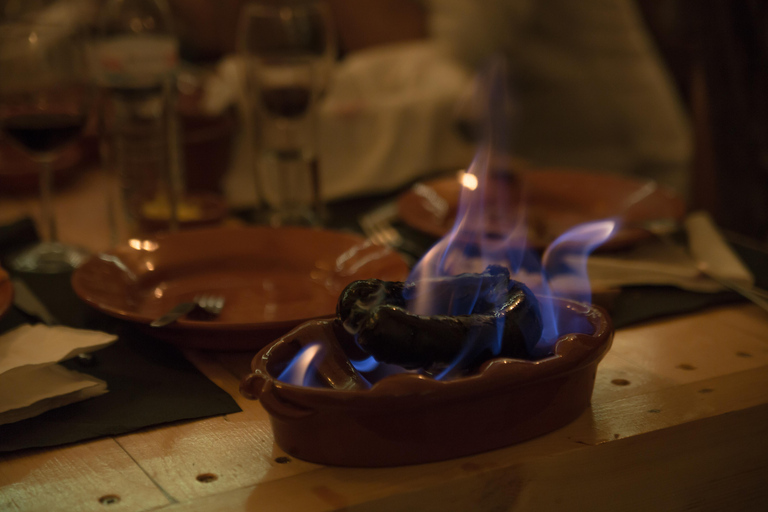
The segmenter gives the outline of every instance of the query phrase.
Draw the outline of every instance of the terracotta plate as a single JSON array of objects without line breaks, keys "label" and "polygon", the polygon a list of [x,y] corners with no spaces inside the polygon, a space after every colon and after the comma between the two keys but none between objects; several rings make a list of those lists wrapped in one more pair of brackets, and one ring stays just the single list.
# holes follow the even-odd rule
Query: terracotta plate
[{"label": "terracotta plate", "polygon": [[[94,256],[74,272],[72,282],[76,294],[88,304],[109,315],[136,323],[152,335],[185,346],[222,350],[247,350],[259,348],[305,320],[334,314],[338,295],[345,286],[355,280],[373,278],[404,280],[408,273],[407,265],[401,256],[391,250],[373,245],[360,237],[345,233],[303,228],[242,227],[201,229],[160,236],[153,240],[135,241],[104,254]],[[163,328],[153,328],[147,325],[180,302],[192,300],[199,293],[219,294],[225,297],[226,304],[220,316],[212,320],[184,318]]]},{"label": "terracotta plate", "polygon": [[[631,245],[652,235],[641,226],[654,220],[672,224],[682,221],[685,214],[685,202],[672,192],[656,186],[651,182],[619,176],[555,168],[549,169],[533,169],[519,174],[519,181],[508,179],[495,179],[492,190],[509,190],[509,197],[514,197],[522,185],[528,210],[528,241],[530,247],[543,248],[572,226],[589,221],[616,216],[623,218],[624,225],[602,248],[617,248]],[[410,226],[437,237],[445,236],[453,226],[458,206],[461,187],[460,173],[419,184],[405,192],[399,199],[398,208],[401,219]]]},{"label": "terracotta plate", "polygon": [[9,276],[5,270],[0,267],[0,317],[4,316],[4,315],[12,305],[13,295],[13,288]]}]

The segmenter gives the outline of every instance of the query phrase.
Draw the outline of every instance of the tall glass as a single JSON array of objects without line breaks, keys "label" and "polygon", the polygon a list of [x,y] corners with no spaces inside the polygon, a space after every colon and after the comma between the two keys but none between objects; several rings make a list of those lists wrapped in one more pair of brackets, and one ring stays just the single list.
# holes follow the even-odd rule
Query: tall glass
[{"label": "tall glass", "polygon": [[88,119],[93,93],[87,66],[86,44],[81,31],[72,25],[45,24],[26,21],[14,21],[0,24],[0,125],[4,134],[29,154],[37,163],[40,173],[41,229],[44,241],[29,248],[12,258],[9,264],[13,269],[27,272],[52,273],[70,270],[78,266],[88,255],[84,249],[62,243],[58,240],[56,218],[53,206],[52,164],[61,149],[78,140]]},{"label": "tall glass", "polygon": [[329,13],[325,4],[317,1],[263,1],[249,3],[242,11],[239,30],[239,49],[246,66],[251,131],[253,136],[255,169],[260,195],[266,206],[265,221],[272,225],[300,224],[305,225],[321,225],[323,216],[320,192],[320,166],[317,155],[317,125],[318,103],[328,85],[335,56],[335,39]]}]

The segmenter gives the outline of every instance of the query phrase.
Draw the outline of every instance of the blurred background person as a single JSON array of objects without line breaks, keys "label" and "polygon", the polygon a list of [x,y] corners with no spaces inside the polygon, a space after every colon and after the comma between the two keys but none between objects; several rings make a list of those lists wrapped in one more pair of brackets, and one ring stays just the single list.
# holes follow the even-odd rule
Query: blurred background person
[{"label": "blurred background person", "polygon": [[601,0],[586,2],[567,0],[426,0],[430,13],[430,35],[449,48],[454,56],[467,66],[478,66],[493,53],[501,51],[509,60],[514,88],[512,97],[519,111],[512,127],[511,151],[534,164],[576,167],[653,179],[687,195],[692,144],[687,114],[637,6],[633,0]]}]

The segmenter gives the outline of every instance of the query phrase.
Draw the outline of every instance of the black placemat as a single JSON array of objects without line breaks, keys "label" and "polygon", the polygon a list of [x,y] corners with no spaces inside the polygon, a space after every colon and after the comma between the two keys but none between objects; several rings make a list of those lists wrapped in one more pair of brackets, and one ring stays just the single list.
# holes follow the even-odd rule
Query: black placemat
[{"label": "black placemat", "polygon": [[[52,446],[106,436],[123,434],[159,424],[238,412],[240,408],[231,396],[212,382],[187,360],[178,349],[138,331],[129,323],[114,319],[94,310],[82,302],[73,291],[70,284],[71,274],[11,274],[23,280],[62,324],[73,327],[100,330],[118,335],[118,341],[94,353],[91,362],[75,359],[62,363],[68,368],[95,376],[107,382],[109,392],[103,395],[48,411],[41,415],[11,424],[0,425],[0,452],[36,447]],[[6,256],[5,248],[19,245],[6,239],[3,246],[3,234],[12,232],[14,239],[34,240],[37,236],[27,231],[34,228],[31,223],[22,222],[11,229],[0,232],[0,255]],[[39,321],[12,307],[0,321],[0,334],[24,323],[34,323]]]},{"label": "black placemat", "polygon": [[614,327],[617,329],[652,320],[700,311],[710,307],[743,301],[743,297],[733,292],[705,293],[699,293],[685,290],[671,286],[631,286],[623,288],[619,294],[608,308]]}]

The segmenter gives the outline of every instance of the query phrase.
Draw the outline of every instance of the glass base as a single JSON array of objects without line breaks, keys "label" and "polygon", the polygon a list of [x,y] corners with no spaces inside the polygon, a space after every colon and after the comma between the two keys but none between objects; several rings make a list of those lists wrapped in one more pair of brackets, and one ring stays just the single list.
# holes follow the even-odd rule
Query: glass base
[{"label": "glass base", "polygon": [[19,253],[10,260],[9,265],[12,269],[20,272],[43,273],[60,273],[70,271],[81,265],[89,257],[89,252],[81,247],[67,245],[57,242],[44,242],[33,246]]},{"label": "glass base", "polygon": [[275,211],[267,213],[267,224],[273,227],[292,226],[315,227],[320,227],[323,223],[319,215],[318,215],[313,211],[304,211],[274,212]]},{"label": "glass base", "polygon": [[322,227],[326,222],[326,218],[325,211],[311,208],[274,209],[267,206],[262,206],[254,210],[250,218],[251,222],[262,225],[267,225],[273,227],[295,226],[310,227]]}]

